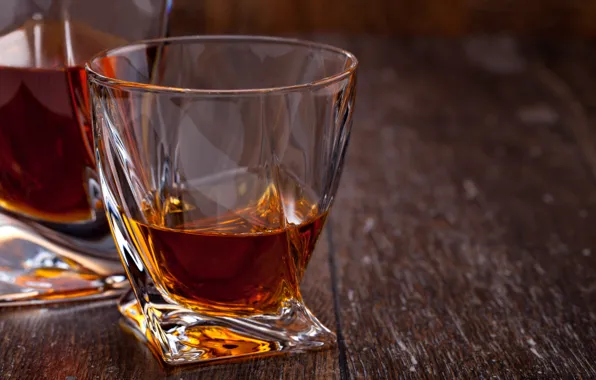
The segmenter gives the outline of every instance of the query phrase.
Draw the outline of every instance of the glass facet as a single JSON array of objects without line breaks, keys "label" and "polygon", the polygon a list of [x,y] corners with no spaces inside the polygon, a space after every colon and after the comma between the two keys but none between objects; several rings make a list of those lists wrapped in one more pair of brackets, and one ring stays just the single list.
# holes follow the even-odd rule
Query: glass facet
[{"label": "glass facet", "polygon": [[102,50],[122,45],[134,40],[166,36],[170,0],[147,0],[142,2],[131,0],[2,0],[0,4],[0,306],[73,300],[108,296],[119,292],[128,285],[105,217],[93,150],[89,102],[84,62]]},{"label": "glass facet", "polygon": [[211,36],[153,40],[114,49],[95,57],[87,66],[92,102],[96,155],[108,219],[133,291],[121,299],[120,309],[128,323],[146,339],[166,363],[177,364],[240,356],[323,348],[335,344],[335,336],[304,305],[299,286],[336,193],[351,126],[355,95],[356,58],[348,52],[329,46],[295,40],[258,37]]}]

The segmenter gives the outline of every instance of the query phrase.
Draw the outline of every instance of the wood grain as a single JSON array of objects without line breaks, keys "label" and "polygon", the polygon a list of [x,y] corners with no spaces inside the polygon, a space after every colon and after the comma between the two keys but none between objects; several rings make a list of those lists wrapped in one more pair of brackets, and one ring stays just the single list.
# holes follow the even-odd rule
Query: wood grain
[{"label": "wood grain", "polygon": [[356,118],[342,182],[331,216],[330,231],[319,245],[302,288],[307,303],[328,327],[339,328],[340,345],[337,350],[208,366],[165,370],[144,346],[122,330],[113,304],[96,304],[65,307],[0,310],[0,379],[9,379],[230,379],[361,379],[501,378],[506,379],[596,378],[596,180],[596,47],[585,41],[524,41],[503,37],[477,37],[455,39],[314,36],[309,37],[349,48],[361,61]]},{"label": "wood grain", "polygon": [[360,43],[334,42],[352,46],[362,62],[357,113],[347,164],[332,220],[334,246],[337,251],[337,273],[343,344],[350,378],[488,378],[494,375],[505,378],[594,378],[596,374],[596,237],[593,230],[596,219],[596,186],[576,144],[573,125],[578,118],[545,77],[543,63],[527,57],[517,42],[506,38],[473,38],[460,41],[415,40],[408,42],[363,39]]}]

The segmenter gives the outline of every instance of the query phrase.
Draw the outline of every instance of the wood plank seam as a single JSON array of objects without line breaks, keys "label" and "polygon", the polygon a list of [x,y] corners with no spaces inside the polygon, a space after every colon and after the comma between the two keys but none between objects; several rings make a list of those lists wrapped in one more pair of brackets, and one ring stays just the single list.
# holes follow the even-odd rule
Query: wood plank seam
[{"label": "wood plank seam", "polygon": [[331,224],[328,224],[326,228],[326,238],[328,242],[328,248],[329,267],[331,278],[331,282],[333,299],[336,324],[336,332],[338,343],[339,359],[340,379],[345,380],[349,378],[347,366],[347,362],[345,341],[342,328],[341,317],[341,307],[338,289],[338,281],[336,259],[336,251],[333,239]]}]

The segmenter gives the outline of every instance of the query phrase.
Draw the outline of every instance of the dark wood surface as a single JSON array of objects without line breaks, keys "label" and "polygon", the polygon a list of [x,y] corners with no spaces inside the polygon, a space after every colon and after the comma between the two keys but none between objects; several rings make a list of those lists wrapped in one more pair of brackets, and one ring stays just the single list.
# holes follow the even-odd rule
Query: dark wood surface
[{"label": "dark wood surface", "polygon": [[306,302],[325,324],[338,332],[339,346],[329,351],[189,368],[164,369],[145,347],[120,328],[118,313],[111,302],[76,306],[0,310],[0,379],[283,379],[484,378],[596,378],[596,134],[596,47],[584,42],[523,42],[505,37],[394,40],[371,37],[320,37],[315,38],[351,49],[361,60],[357,110],[346,167],[327,231],[308,270],[303,289]]}]

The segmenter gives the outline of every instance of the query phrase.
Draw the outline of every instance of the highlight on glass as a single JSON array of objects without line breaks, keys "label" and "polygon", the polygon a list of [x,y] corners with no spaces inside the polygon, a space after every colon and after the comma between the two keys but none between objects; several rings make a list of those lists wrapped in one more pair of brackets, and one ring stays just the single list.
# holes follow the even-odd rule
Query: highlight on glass
[{"label": "highlight on glass", "polygon": [[134,40],[166,36],[170,0],[149,0],[142,2],[130,0],[2,0],[0,4],[0,306],[63,301],[114,295],[127,287],[127,282],[105,218],[93,151],[89,101],[84,62],[102,50],[122,45]]},{"label": "highlight on glass", "polygon": [[96,156],[107,216],[132,289],[118,304],[129,326],[142,335],[167,364],[180,364],[241,356],[326,348],[336,343],[335,335],[318,321],[304,304],[299,286],[331,207],[338,186],[352,122],[357,62],[353,55],[336,47],[290,39],[243,36],[213,36],[209,37],[185,37],[151,40],[111,50],[95,57],[87,66],[92,105]]}]

